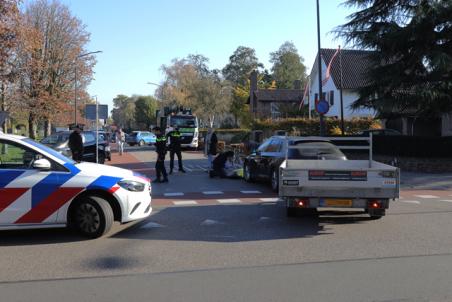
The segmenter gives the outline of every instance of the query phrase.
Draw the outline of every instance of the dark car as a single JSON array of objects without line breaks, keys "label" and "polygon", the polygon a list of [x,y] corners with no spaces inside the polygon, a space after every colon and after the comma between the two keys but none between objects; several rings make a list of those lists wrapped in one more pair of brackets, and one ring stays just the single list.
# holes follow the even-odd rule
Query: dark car
[{"label": "dark car", "polygon": [[[279,168],[281,164],[287,157],[292,159],[327,160],[346,160],[346,156],[340,151],[340,149],[329,141],[321,138],[311,137],[302,138],[298,137],[291,137],[275,136],[268,139],[244,160],[244,177],[246,181],[251,182],[255,180],[262,180],[269,181],[273,190],[277,192],[278,186]],[[287,146],[290,145],[289,152]]]},{"label": "dark car", "polygon": [[[68,146],[69,138],[71,131],[61,131],[53,134],[41,140],[41,143],[50,147],[56,150],[62,154],[68,157],[72,156],[71,152]],[[83,138],[84,148],[83,161],[92,162],[96,162],[96,135],[94,131],[84,131],[81,133]],[[100,133],[99,137],[98,148],[98,162],[103,164],[109,156],[110,152],[110,148],[109,143],[105,140],[105,136]]]},{"label": "dark car", "polygon": [[399,131],[392,129],[368,129],[370,130],[365,130],[359,133],[360,135],[365,136],[369,136],[369,133],[372,133],[373,136],[393,136],[402,135]]}]

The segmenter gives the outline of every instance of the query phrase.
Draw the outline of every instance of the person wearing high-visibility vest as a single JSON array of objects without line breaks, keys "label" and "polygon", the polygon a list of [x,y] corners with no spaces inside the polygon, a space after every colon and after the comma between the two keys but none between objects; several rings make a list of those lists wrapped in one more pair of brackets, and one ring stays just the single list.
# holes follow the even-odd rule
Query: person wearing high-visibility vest
[{"label": "person wearing high-visibility vest", "polygon": [[[157,158],[155,167],[156,171],[156,180],[154,180],[154,183],[163,183],[168,182],[168,179],[166,169],[164,163],[167,150],[166,144],[167,140],[165,135],[163,135],[160,127],[155,127],[153,130],[156,136],[156,141],[155,146],[157,154]],[[163,176],[163,179],[160,178]]]},{"label": "person wearing high-visibility vest", "polygon": [[183,173],[185,173],[185,171],[183,167],[182,159],[181,144],[181,134],[178,129],[178,127],[172,127],[171,126],[172,130],[168,132],[166,136],[169,141],[170,159],[170,170],[169,174],[173,174],[174,163],[174,159],[175,155],[177,155],[178,161],[179,171]]}]

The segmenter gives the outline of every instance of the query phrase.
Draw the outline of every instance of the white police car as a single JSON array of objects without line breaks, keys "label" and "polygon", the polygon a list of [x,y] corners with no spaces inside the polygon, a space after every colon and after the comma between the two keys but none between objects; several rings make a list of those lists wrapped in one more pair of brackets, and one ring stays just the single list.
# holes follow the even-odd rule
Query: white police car
[{"label": "white police car", "polygon": [[52,149],[25,137],[4,134],[0,131],[0,230],[15,229],[71,226],[87,237],[96,238],[101,236],[108,232],[114,220],[123,223],[147,217],[152,212],[151,201],[151,185],[149,179],[132,171],[109,166],[87,163],[76,163]]}]

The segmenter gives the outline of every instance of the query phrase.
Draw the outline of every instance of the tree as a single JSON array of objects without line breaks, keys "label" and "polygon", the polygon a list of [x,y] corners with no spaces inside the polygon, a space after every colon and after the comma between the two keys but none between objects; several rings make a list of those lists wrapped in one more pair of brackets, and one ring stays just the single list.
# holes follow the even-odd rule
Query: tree
[{"label": "tree", "polygon": [[94,56],[85,56],[78,59],[79,55],[86,52],[85,48],[89,41],[90,36],[82,22],[71,14],[69,8],[58,1],[37,0],[27,6],[21,20],[25,27],[22,37],[22,44],[19,48],[17,62],[21,69],[21,78],[20,82],[21,96],[29,111],[30,137],[35,137],[35,125],[38,120],[44,120],[46,124],[45,133],[49,134],[52,117],[61,114],[66,106],[64,105],[73,97],[74,72],[77,67],[77,85],[80,91],[80,95],[87,97],[85,90],[92,77],[92,69],[95,63]]},{"label": "tree", "polygon": [[263,68],[263,64],[259,63],[258,59],[256,56],[255,49],[243,46],[239,46],[229,58],[229,63],[222,69],[222,73],[225,79],[229,81],[235,85],[245,85],[250,75],[253,70],[258,70],[259,68]]},{"label": "tree", "polygon": [[228,89],[232,88],[228,82],[221,79],[215,70],[211,70],[207,67],[208,59],[200,55],[194,56],[190,54],[187,58],[181,59],[173,59],[171,66],[163,65],[162,70],[165,75],[165,80],[162,85],[157,94],[166,106],[175,105],[189,107],[202,119],[208,121],[211,125],[216,121],[217,117],[228,113],[231,100],[231,93],[228,93]]},{"label": "tree", "polygon": [[154,97],[150,96],[138,96],[135,102],[135,120],[138,126],[142,129],[150,130],[151,125],[156,123],[156,117],[155,113],[158,108],[158,101]]},{"label": "tree", "polygon": [[[20,16],[17,0],[0,0],[0,110],[5,112],[8,108],[6,97],[7,90],[14,79],[14,73],[15,69],[13,64],[15,50],[16,50],[19,38]],[[4,131],[6,134],[7,123],[5,120],[4,127]]]},{"label": "tree", "polygon": [[279,50],[271,53],[270,56],[270,61],[273,65],[271,69],[273,74],[272,77],[276,82],[277,88],[284,89],[289,89],[294,88],[293,85],[296,80],[305,81],[306,77],[306,68],[304,64],[303,65],[304,60],[298,53],[297,49],[292,42],[285,42],[280,46]]},{"label": "tree", "polygon": [[349,0],[344,5],[359,9],[348,17],[349,21],[336,29],[337,36],[345,38],[347,42],[363,49],[374,50],[369,54],[370,66],[366,75],[369,85],[359,90],[360,99],[353,104],[354,108],[366,107],[378,110],[382,116],[390,116],[394,114],[421,116],[439,116],[444,112],[450,112],[452,108],[452,25],[450,17],[452,13],[452,1],[412,0]]},{"label": "tree", "polygon": [[114,107],[112,111],[112,117],[115,124],[119,127],[127,129],[128,131],[132,130],[135,126],[135,100],[125,95],[119,95],[113,99],[113,105]]}]

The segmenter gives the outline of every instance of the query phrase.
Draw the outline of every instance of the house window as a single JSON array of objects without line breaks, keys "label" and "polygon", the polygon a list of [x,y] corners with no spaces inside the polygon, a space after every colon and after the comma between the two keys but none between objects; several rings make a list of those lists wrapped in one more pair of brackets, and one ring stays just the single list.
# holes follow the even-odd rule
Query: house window
[{"label": "house window", "polygon": [[326,92],[322,92],[322,100],[327,100],[327,93]]},{"label": "house window", "polygon": [[332,91],[334,90],[330,91],[329,96],[329,102],[330,106],[333,106],[334,104],[334,91]]},{"label": "house window", "polygon": [[276,103],[272,103],[270,104],[271,106],[271,115],[272,119],[276,119],[280,118],[281,115],[278,104]]}]

